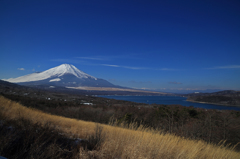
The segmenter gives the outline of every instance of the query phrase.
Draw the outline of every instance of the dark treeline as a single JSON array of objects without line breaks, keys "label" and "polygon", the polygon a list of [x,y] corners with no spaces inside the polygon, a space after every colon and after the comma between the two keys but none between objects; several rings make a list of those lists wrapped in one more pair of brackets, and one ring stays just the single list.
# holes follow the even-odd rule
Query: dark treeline
[{"label": "dark treeline", "polygon": [[222,91],[211,93],[199,93],[189,94],[188,96],[188,100],[198,102],[202,102],[218,104],[227,105],[240,106],[240,91],[228,90],[224,91]]},{"label": "dark treeline", "polygon": [[[180,105],[153,105],[139,104],[137,103],[120,101],[94,97],[84,97],[84,101],[90,102],[94,105],[84,105],[81,98],[69,101],[65,101],[58,99],[53,100],[31,98],[26,96],[4,95],[5,97],[18,102],[26,106],[36,108],[49,113],[82,120],[107,124],[111,119],[116,120],[120,123],[123,122],[127,123],[136,122],[145,126],[150,127],[191,139],[200,139],[210,143],[218,144],[220,142],[226,140],[226,144],[230,143],[234,145],[240,142],[240,112],[232,110],[214,110],[182,106]],[[238,150],[240,150],[240,146],[236,146]]]}]

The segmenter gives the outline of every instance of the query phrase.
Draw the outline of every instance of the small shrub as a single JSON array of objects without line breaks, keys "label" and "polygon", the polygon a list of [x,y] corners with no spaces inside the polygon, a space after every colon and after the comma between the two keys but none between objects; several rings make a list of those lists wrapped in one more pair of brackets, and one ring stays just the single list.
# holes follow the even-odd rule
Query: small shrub
[{"label": "small shrub", "polygon": [[99,149],[103,142],[104,142],[105,138],[105,134],[103,132],[103,127],[98,124],[96,124],[95,128],[94,133],[89,136],[88,137],[88,142],[87,149],[91,150],[95,150]]}]

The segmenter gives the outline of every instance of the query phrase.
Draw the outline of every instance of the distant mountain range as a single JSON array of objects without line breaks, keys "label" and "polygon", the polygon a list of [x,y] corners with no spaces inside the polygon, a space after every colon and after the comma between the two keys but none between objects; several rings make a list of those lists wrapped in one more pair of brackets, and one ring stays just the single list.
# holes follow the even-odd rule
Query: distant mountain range
[{"label": "distant mountain range", "polygon": [[62,64],[62,65],[52,68],[42,72],[37,72],[23,76],[17,78],[3,79],[4,80],[12,83],[16,83],[22,85],[47,85],[52,86],[71,87],[79,87],[83,86],[88,87],[104,87],[123,88],[121,87],[113,84],[103,79],[100,79],[87,74],[80,70],[74,66],[69,64]]},{"label": "distant mountain range", "polygon": [[222,91],[211,93],[196,93],[188,94],[188,99],[186,100],[193,102],[200,102],[212,104],[235,106],[240,106],[240,91],[228,90],[224,90],[226,91]]}]

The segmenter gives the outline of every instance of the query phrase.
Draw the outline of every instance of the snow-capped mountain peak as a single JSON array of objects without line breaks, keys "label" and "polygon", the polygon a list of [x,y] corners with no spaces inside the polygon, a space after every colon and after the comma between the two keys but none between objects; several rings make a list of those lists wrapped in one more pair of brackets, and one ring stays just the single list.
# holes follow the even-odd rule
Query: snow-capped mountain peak
[{"label": "snow-capped mountain peak", "polygon": [[78,69],[74,66],[69,64],[62,64],[62,65],[52,68],[43,72],[41,72],[49,76],[53,77],[55,76],[60,77],[67,74],[71,74],[79,78],[92,78],[96,80],[97,78],[94,77],[89,75]]},{"label": "snow-capped mountain peak", "polygon": [[58,66],[42,72],[38,73],[34,73],[27,75],[16,78],[14,78],[6,79],[5,81],[16,83],[29,82],[38,81],[48,79],[52,79],[60,77],[64,75],[72,75],[80,79],[92,79],[96,80],[98,79],[94,77],[87,74],[82,71],[81,71],[74,66],[69,64],[63,64],[59,66]]}]

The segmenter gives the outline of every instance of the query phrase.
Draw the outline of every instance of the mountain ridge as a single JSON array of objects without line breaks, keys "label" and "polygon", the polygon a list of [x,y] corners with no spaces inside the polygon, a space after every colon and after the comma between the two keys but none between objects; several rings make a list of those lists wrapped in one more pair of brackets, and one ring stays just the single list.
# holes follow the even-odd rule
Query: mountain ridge
[{"label": "mountain ridge", "polygon": [[240,106],[240,91],[230,90],[223,90],[225,91],[221,91],[210,93],[197,93],[188,94],[188,98],[187,101],[194,102],[203,103],[214,104],[230,106]]},{"label": "mountain ridge", "polygon": [[61,65],[54,67],[42,72],[38,73],[34,73],[22,76],[16,78],[4,79],[2,80],[6,81],[23,85],[50,85],[55,86],[74,87],[84,86],[97,87],[118,87],[116,88],[122,87],[113,84],[103,79],[97,78],[86,73],[80,70],[74,66],[69,64],[61,64]]},{"label": "mountain ridge", "polygon": [[16,78],[4,79],[3,80],[14,83],[29,82],[43,80],[50,78],[56,77],[60,77],[66,74],[71,74],[77,77],[78,78],[91,78],[96,80],[98,79],[94,77],[87,74],[82,71],[81,71],[74,66],[69,64],[64,64],[54,67],[42,72],[37,72],[30,74],[22,76]]}]

